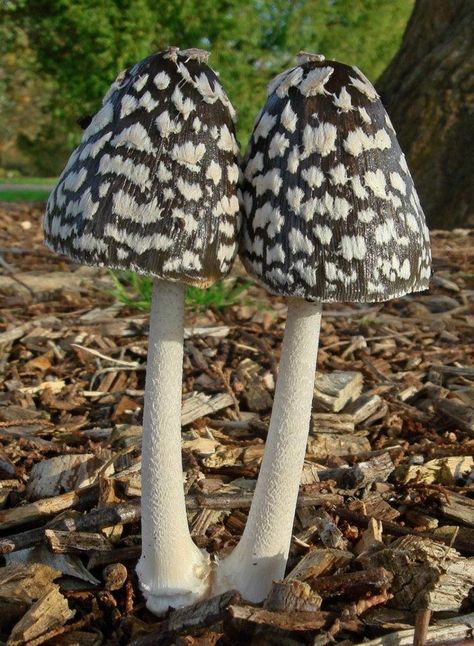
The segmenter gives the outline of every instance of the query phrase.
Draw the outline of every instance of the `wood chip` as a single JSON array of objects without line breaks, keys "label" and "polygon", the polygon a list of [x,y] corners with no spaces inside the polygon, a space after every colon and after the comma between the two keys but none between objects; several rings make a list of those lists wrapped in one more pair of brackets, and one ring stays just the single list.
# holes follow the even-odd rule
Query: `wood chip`
[{"label": "wood chip", "polygon": [[315,406],[331,412],[338,412],[344,408],[348,402],[356,400],[362,392],[363,380],[362,373],[358,372],[351,372],[335,371],[328,374],[317,373],[315,383],[315,391],[314,398]]},{"label": "wood chip", "polygon": [[19,622],[14,627],[7,642],[7,646],[21,646],[34,640],[36,645],[42,643],[39,638],[53,629],[63,625],[75,615],[75,611],[71,610],[66,600],[59,590],[59,586],[53,584],[25,614]]}]

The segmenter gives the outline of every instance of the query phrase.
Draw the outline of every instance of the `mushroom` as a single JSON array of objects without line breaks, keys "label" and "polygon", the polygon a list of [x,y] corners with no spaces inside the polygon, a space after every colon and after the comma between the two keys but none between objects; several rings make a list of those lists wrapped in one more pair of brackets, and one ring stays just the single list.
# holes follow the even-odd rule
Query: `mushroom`
[{"label": "mushroom", "polygon": [[80,144],[71,156],[47,204],[44,225],[46,246],[81,263],[132,271],[153,277],[153,284],[144,410],[142,452],[142,554],[136,571],[150,610],[159,614],[172,607],[184,606],[206,595],[210,587],[210,558],[193,543],[188,527],[182,479],[181,441],[181,412],[184,300],[186,284],[205,288],[230,270],[236,251],[240,217],[237,195],[238,166],[233,109],[214,71],[206,65],[208,52],[171,48],[148,57],[120,75],[105,96],[102,107],[85,130]]},{"label": "mushroom", "polygon": [[267,102],[258,116],[243,167],[242,201],[245,207],[241,255],[245,268],[272,294],[288,297],[288,313],[273,407],[264,456],[245,530],[235,550],[221,562],[218,572],[218,589],[236,588],[250,601],[259,602],[266,596],[273,580],[284,576],[310,420],[321,315],[323,302],[378,302],[428,288],[430,273],[429,235],[414,185],[388,116],[373,86],[357,68],[333,61],[325,61],[323,56],[302,53],[297,65],[276,77],[270,84]]}]

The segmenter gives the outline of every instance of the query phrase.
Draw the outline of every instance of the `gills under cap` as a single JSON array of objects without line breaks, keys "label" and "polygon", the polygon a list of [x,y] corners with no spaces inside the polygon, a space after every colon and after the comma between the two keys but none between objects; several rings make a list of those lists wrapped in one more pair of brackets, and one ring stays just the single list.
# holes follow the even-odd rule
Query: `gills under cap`
[{"label": "gills under cap", "polygon": [[271,82],[267,101],[256,122],[243,166],[242,198],[244,218],[241,254],[244,265],[272,293],[318,301],[381,301],[428,288],[431,262],[428,230],[413,182],[390,120],[373,86],[357,68],[300,52],[300,64],[279,75]]},{"label": "gills under cap", "polygon": [[106,266],[205,287],[229,271],[235,255],[240,221],[237,188],[239,174],[238,151],[234,125],[235,113],[214,71],[205,64],[209,53],[202,50],[170,48],[150,56],[119,75],[104,98],[102,106],[84,132],[81,143],[73,153],[48,201],[44,222],[45,243],[50,249],[62,253],[83,264]]}]

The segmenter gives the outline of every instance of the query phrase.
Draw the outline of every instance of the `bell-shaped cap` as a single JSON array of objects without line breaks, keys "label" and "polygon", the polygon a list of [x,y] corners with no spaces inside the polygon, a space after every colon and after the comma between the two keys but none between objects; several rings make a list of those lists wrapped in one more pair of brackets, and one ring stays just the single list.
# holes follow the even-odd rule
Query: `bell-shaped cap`
[{"label": "bell-shaped cap", "polygon": [[134,271],[142,274],[205,287],[229,271],[236,252],[240,218],[237,191],[238,175],[238,145],[235,138],[234,111],[215,73],[206,63],[208,53],[195,49],[182,51],[171,48],[150,56],[119,75],[104,98],[102,107],[85,130],[80,144],[73,153],[48,201],[44,222],[45,243],[48,247],[80,263]]},{"label": "bell-shaped cap", "polygon": [[430,272],[429,234],[415,188],[391,122],[373,86],[357,68],[302,53],[297,66],[277,76],[270,85],[268,99],[256,122],[243,166],[242,201],[244,208],[244,218],[241,254],[245,267],[272,293],[318,301],[351,301],[360,302],[383,301],[428,287]]}]

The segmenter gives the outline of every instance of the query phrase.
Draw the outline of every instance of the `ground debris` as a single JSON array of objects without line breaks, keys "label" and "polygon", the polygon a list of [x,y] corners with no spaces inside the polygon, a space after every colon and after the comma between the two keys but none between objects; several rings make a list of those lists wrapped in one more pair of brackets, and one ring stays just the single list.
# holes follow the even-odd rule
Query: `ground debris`
[{"label": "ground debris", "polygon": [[[79,267],[47,251],[42,244],[40,206],[0,206],[3,257],[19,274],[0,278],[0,597],[0,642],[10,644],[135,645],[298,644],[413,644],[417,608],[424,619],[427,643],[469,639],[473,630],[474,530],[474,344],[474,284],[473,231],[432,232],[434,275],[430,292],[375,305],[331,304],[324,308],[312,420],[286,577],[274,585],[265,603],[253,607],[233,591],[157,619],[146,610],[134,571],[140,552],[140,452],[149,316],[112,301],[109,274],[103,269]],[[236,542],[243,531],[264,449],[284,328],[286,303],[253,285],[246,293],[246,303],[218,310],[187,310],[182,414],[183,477],[190,528],[198,546],[216,554]],[[32,224],[26,232],[19,223],[26,219]]]}]

